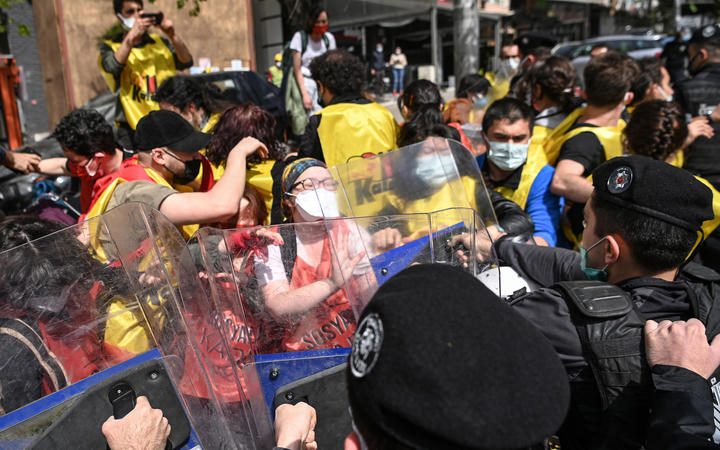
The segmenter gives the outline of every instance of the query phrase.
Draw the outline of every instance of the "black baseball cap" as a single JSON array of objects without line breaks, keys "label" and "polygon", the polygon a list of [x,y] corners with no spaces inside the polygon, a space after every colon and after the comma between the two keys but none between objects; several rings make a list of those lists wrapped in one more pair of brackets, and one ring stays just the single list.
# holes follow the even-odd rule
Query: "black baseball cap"
[{"label": "black baseball cap", "polygon": [[136,150],[146,151],[161,147],[167,147],[174,151],[184,153],[194,153],[206,147],[212,136],[198,131],[180,115],[174,112],[166,110],[157,110],[151,112],[139,121],[136,128],[135,136]]},{"label": "black baseball cap", "polygon": [[449,448],[458,449],[523,448],[540,443],[558,430],[566,416],[570,395],[567,374],[554,348],[540,330],[494,294],[472,275],[449,265],[427,264],[408,267],[382,285],[362,313],[348,361],[348,389],[355,414],[408,448],[423,449]]}]

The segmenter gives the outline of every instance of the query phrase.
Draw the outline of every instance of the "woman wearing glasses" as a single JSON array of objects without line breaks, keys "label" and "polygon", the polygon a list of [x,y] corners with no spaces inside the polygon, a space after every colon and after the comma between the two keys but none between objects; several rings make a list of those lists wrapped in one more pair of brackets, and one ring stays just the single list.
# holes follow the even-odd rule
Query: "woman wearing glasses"
[{"label": "woman wearing glasses", "polygon": [[267,261],[257,261],[255,271],[266,309],[277,322],[283,325],[282,351],[294,351],[351,346],[351,342],[356,326],[353,304],[364,299],[375,281],[363,243],[368,241],[367,234],[349,222],[320,220],[340,217],[336,199],[337,184],[323,162],[310,158],[301,158],[287,166],[282,176],[283,204],[287,225],[280,225],[278,230],[284,241],[282,246],[269,246]]}]

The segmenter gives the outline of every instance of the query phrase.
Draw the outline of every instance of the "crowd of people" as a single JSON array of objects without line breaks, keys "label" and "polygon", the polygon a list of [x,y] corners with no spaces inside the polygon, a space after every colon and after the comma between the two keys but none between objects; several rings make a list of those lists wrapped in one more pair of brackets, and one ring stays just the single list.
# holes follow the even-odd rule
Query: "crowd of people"
[{"label": "crowd of people", "polygon": [[[654,58],[639,60],[598,45],[581,75],[566,57],[552,55],[544,39],[526,35],[504,45],[496,72],[464,76],[453,100],[444,103],[439,86],[425,79],[404,84],[407,59],[398,46],[387,64],[379,44],[370,64],[376,87],[389,63],[402,124],[366,90],[365,66],[359,58],[336,46],[326,9],[315,8],[271,71],[272,81],[284,90],[288,120],[286,129],[262,106],[230,103],[215,86],[176,72],[193,65],[190,50],[167,17],[143,14],[143,0],[113,0],[117,22],[100,44],[99,67],[118,100],[114,128],[95,110],[79,109],[64,115],[53,132],[66,157],[47,159],[9,151],[0,153],[3,164],[16,170],[77,177],[81,182],[79,223],[97,218],[126,202],[140,202],[161,212],[187,240],[203,227],[254,230],[232,237],[213,251],[241,254],[232,261],[245,280],[238,290],[248,303],[246,317],[225,319],[278,337],[264,350],[282,352],[352,346],[346,376],[353,427],[345,448],[546,448],[558,441],[561,449],[714,449],[720,442],[718,365],[720,278],[720,161],[715,154],[720,137],[720,25],[704,26],[682,41],[687,51],[687,73],[673,61]],[[0,349],[17,357],[0,372],[0,413],[5,414],[126,358],[117,356],[151,339],[147,333],[130,345],[127,339],[87,335],[83,356],[71,356],[60,337],[81,313],[82,305],[52,300],[41,290],[86,289],[75,274],[113,266],[113,256],[96,248],[92,257],[76,239],[46,257],[35,240],[63,229],[57,223],[28,215],[0,221],[0,258],[6,265],[0,273]],[[340,201],[350,190],[332,169],[374,159],[394,180],[383,188],[396,195],[373,211],[378,216],[425,213],[459,207],[475,208],[483,225],[454,234],[447,242],[458,264],[415,264],[379,286],[368,258],[401,246],[422,235],[422,227],[404,227],[387,220],[382,227],[316,226],[318,222],[347,215]],[[170,430],[167,420],[141,396],[134,411],[123,419],[109,418],[102,429],[112,449],[134,440],[152,441],[151,448],[163,448]],[[274,414],[278,448],[314,448],[315,410],[304,403],[280,406]],[[520,289],[490,289],[465,269],[477,263],[508,268],[522,281]],[[232,348],[241,363],[256,344],[247,340]],[[452,166],[463,195],[450,188]]]}]

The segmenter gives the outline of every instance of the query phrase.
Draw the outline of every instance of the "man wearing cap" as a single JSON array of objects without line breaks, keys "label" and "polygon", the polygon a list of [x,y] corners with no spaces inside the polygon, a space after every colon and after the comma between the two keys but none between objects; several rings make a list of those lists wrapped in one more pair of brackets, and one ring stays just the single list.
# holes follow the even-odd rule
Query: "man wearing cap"
[{"label": "man wearing cap", "polygon": [[[152,112],[139,121],[136,135],[137,141],[138,159],[136,164],[129,164],[96,184],[97,192],[90,210],[84,219],[89,219],[125,202],[134,201],[146,203],[164,213],[174,224],[181,226],[184,233],[188,238],[197,227],[193,224],[221,221],[237,213],[238,206],[244,192],[246,165],[246,157],[258,150],[263,153],[268,151],[261,142],[251,137],[242,139],[229,154],[226,172],[213,186],[212,174],[207,161],[199,152],[209,142],[211,135],[197,131],[178,114],[170,111],[161,110]],[[202,183],[201,192],[194,192],[183,186],[196,178],[202,165],[205,176]]]},{"label": "man wearing cap", "polygon": [[[642,355],[642,329],[646,320],[686,320],[694,316],[706,324],[708,338],[720,332],[720,308],[713,305],[720,296],[720,274],[693,263],[682,266],[702,239],[701,224],[713,216],[711,191],[686,171],[642,156],[615,157],[593,171],[593,192],[584,209],[584,232],[580,254],[565,250],[514,244],[500,238],[493,246],[502,264],[511,266],[532,285],[541,289],[510,299],[509,303],[526,318],[538,326],[551,341],[563,362],[570,378],[573,397],[567,420],[560,432],[562,448],[640,448],[645,440],[651,387],[649,370]],[[682,383],[676,383],[674,389],[682,390]],[[479,246],[487,253],[490,246]]]},{"label": "man wearing cap", "polygon": [[526,448],[542,443],[555,432],[565,417],[569,396],[566,376],[556,355],[546,338],[518,314],[502,302],[474,277],[454,267],[434,264],[413,266],[401,272],[381,286],[362,313],[348,363],[348,388],[354,432],[346,439],[345,448],[378,450],[404,448],[425,449],[451,448],[455,449]]}]

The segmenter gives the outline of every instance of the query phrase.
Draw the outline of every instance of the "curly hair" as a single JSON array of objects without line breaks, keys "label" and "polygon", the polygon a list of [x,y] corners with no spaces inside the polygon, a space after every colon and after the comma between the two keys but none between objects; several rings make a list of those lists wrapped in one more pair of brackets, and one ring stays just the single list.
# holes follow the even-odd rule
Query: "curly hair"
[{"label": "curly hair", "polygon": [[90,158],[97,152],[103,152],[107,154],[113,154],[115,151],[115,144],[112,126],[107,122],[101,114],[94,110],[81,109],[77,109],[64,116],[60,121],[53,132],[53,136],[57,139],[61,146],[77,154]]},{"label": "curly hair", "polygon": [[538,86],[541,90],[543,95],[559,106],[567,113],[571,112],[575,106],[574,88],[577,83],[577,74],[575,68],[569,60],[561,56],[551,56],[551,57],[534,65],[528,73],[527,77],[528,87],[533,90]]},{"label": "curly hair", "polygon": [[408,108],[408,119],[400,131],[397,142],[399,146],[403,146],[420,141],[431,135],[434,128],[439,124],[444,124],[441,110],[442,100],[439,89],[435,84],[427,80],[416,80],[409,84],[403,94],[398,99],[398,108],[402,111],[404,106]]},{"label": "curly hair", "polygon": [[310,64],[310,69],[313,79],[319,82],[335,96],[341,96],[351,94],[359,94],[363,85],[364,75],[364,66],[359,58],[345,50],[332,50],[314,58]]},{"label": "curly hair", "polygon": [[187,105],[192,104],[203,109],[206,113],[210,114],[222,112],[232,104],[224,99],[219,88],[210,82],[202,81],[193,77],[185,75],[178,75],[165,80],[158,89],[156,101],[159,103],[167,103],[183,111]]},{"label": "curly hair", "polygon": [[[219,164],[226,160],[231,150],[245,137],[254,137],[264,144],[268,149],[270,159],[276,160],[280,158],[279,149],[279,142],[275,134],[276,121],[270,113],[259,106],[249,103],[245,103],[226,110],[211,131],[213,135],[207,147],[207,158],[214,164]],[[247,163],[256,164],[262,160],[256,153],[248,157]]]},{"label": "curly hair", "polygon": [[613,51],[609,51],[591,59],[584,70],[585,88],[588,103],[595,106],[602,107],[621,104],[626,93],[630,91],[632,84],[640,72],[638,65],[629,56]]},{"label": "curly hair", "polygon": [[681,148],[688,134],[688,130],[682,110],[677,104],[661,100],[651,100],[639,104],[633,113],[625,131],[629,148],[632,153],[646,156],[658,160],[666,160],[672,153]]}]

